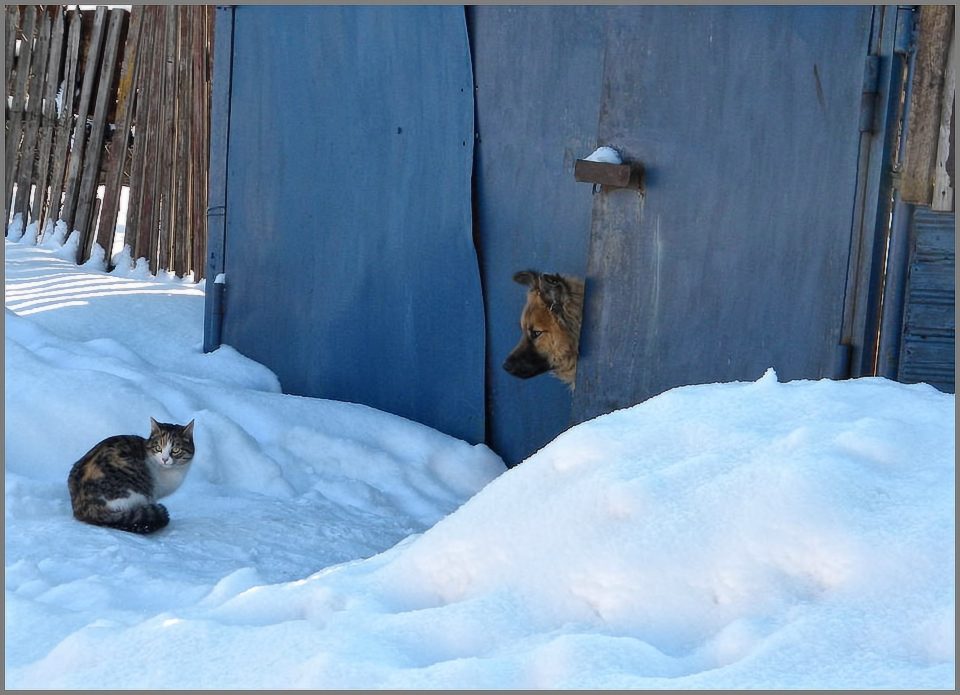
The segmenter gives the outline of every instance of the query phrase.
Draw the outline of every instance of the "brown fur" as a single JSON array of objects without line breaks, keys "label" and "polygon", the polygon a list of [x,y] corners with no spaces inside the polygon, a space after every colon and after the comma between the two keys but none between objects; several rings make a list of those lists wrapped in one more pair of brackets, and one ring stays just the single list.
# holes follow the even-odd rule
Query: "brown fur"
[{"label": "brown fur", "polygon": [[184,426],[168,423],[159,423],[151,417],[151,432],[148,438],[135,435],[120,435],[109,437],[96,445],[73,465],[67,479],[74,517],[83,522],[147,535],[169,524],[168,510],[155,500],[171,494],[180,486],[190,466],[194,454],[193,421]]},{"label": "brown fur", "polygon": [[515,281],[528,287],[527,301],[521,315],[520,325],[523,334],[518,344],[504,361],[503,368],[510,374],[525,379],[549,372],[573,388],[575,384],[583,306],[584,282],[578,278],[557,274],[549,274],[528,270],[514,274]]}]

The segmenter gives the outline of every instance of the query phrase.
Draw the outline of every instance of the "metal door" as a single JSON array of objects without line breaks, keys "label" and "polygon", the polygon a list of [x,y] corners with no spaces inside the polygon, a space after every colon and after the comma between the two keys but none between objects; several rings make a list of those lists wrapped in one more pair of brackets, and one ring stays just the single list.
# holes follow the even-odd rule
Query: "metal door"
[{"label": "metal door", "polygon": [[514,272],[530,268],[582,276],[586,270],[592,202],[589,188],[573,181],[575,159],[591,151],[595,145],[604,51],[605,16],[597,8],[532,6],[522,7],[475,6],[467,8],[476,92],[477,134],[475,185],[476,224],[487,319],[488,362],[487,366],[488,444],[512,466],[546,443],[570,425],[571,392],[564,384],[546,376],[523,382],[501,370],[502,362],[520,336],[519,319],[527,290],[511,281]]},{"label": "metal door", "polygon": [[[208,305],[208,333],[273,369],[287,393],[357,402],[413,419],[471,442],[484,441],[484,321],[478,266],[472,238],[473,86],[466,27],[462,7],[238,6],[218,9],[211,213],[223,215],[211,223],[211,281],[222,266],[226,281],[222,335],[216,335],[217,307]],[[207,296],[215,299],[218,283]]]},{"label": "metal door", "polygon": [[[513,7],[480,6],[468,13],[477,92],[478,155],[477,204],[488,326],[489,439],[509,463],[515,463],[574,422],[639,402],[676,385],[757,378],[770,366],[784,379],[839,376],[847,285],[862,172],[861,118],[865,68],[873,30],[873,7],[711,7],[707,6]],[[499,364],[517,338],[522,289],[511,284],[510,273],[528,266],[586,275],[587,297],[577,384],[571,403],[560,384],[546,376],[524,383],[501,372]],[[594,196],[590,185],[573,181],[573,164],[599,145],[611,146],[646,171],[643,190],[603,189]]]}]

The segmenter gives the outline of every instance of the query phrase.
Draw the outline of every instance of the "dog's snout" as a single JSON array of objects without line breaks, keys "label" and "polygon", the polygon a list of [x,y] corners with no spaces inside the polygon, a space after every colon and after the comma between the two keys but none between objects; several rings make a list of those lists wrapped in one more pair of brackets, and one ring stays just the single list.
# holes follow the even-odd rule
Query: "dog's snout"
[{"label": "dog's snout", "polygon": [[505,371],[514,376],[523,379],[528,379],[550,371],[550,365],[548,359],[529,346],[520,345],[508,355],[502,366]]}]

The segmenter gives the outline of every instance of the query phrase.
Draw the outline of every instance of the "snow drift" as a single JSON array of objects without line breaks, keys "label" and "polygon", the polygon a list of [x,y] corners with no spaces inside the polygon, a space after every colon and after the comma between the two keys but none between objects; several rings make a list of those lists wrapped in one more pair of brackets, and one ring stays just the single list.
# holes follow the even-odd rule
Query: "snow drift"
[{"label": "snow drift", "polygon": [[[518,467],[506,471],[494,453],[364,406],[282,395],[272,373],[226,347],[208,355],[201,353],[202,285],[78,267],[56,256],[56,248],[6,242],[6,686],[10,688],[954,688],[954,397],[924,385],[908,386],[880,379],[780,383],[772,370],[754,382],[685,386],[570,429]],[[171,526],[148,538],[74,522],[64,480],[72,462],[104,435],[145,430],[150,415],[169,422],[197,419],[197,460],[183,487],[166,500]]]}]

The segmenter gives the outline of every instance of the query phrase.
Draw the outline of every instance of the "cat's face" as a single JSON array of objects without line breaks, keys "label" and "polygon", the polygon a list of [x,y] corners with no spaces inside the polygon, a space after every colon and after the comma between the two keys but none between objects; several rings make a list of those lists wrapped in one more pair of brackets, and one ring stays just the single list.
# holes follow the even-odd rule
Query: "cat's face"
[{"label": "cat's face", "polygon": [[193,432],[194,420],[184,426],[167,423],[159,423],[151,417],[151,434],[147,443],[148,454],[156,465],[161,468],[171,468],[177,466],[182,466],[190,463],[194,453]]}]

